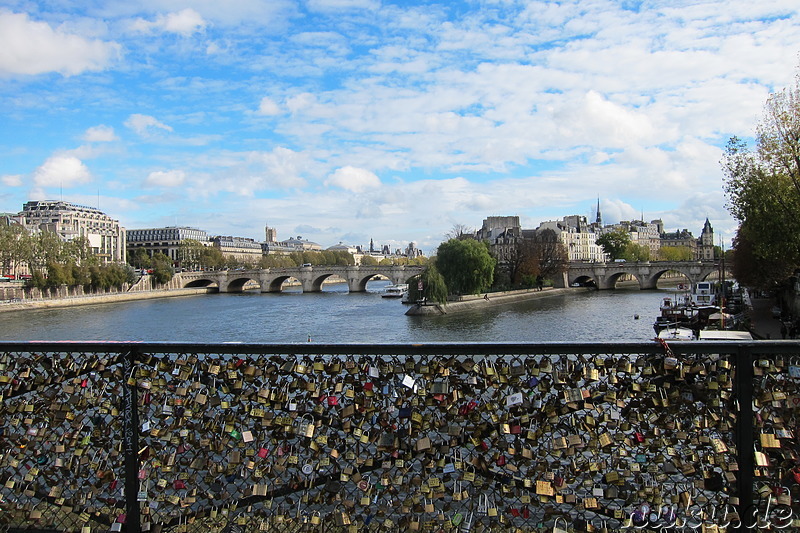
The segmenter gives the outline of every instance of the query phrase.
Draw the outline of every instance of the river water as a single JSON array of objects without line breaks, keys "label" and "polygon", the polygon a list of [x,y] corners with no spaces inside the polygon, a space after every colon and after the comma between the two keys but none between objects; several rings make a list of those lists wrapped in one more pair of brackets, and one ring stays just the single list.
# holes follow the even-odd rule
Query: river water
[{"label": "river water", "polygon": [[331,284],[321,293],[304,294],[298,289],[275,293],[211,294],[120,303],[0,313],[0,340],[137,341],[279,343],[311,342],[332,343],[486,342],[548,342],[647,341],[654,337],[652,325],[666,290],[642,291],[633,288],[608,291],[576,290],[567,294],[434,317],[410,317],[404,315],[407,307],[398,300],[381,298],[379,294],[388,282],[369,282],[367,293],[348,293],[346,284]]}]

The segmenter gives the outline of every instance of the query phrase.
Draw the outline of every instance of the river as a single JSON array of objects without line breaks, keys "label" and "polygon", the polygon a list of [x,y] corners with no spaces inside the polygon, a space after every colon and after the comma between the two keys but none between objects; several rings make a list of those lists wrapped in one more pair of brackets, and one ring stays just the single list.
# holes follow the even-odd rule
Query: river
[{"label": "river", "polygon": [[307,342],[336,343],[482,342],[547,342],[646,341],[654,337],[652,325],[666,290],[642,291],[633,288],[610,291],[578,290],[562,295],[434,317],[410,317],[404,315],[406,308],[399,300],[381,298],[379,294],[388,282],[369,282],[367,293],[348,293],[346,284],[330,284],[320,293],[303,294],[298,288],[278,293],[213,294],[62,308],[19,311],[0,314],[0,340],[135,341],[281,343]]}]

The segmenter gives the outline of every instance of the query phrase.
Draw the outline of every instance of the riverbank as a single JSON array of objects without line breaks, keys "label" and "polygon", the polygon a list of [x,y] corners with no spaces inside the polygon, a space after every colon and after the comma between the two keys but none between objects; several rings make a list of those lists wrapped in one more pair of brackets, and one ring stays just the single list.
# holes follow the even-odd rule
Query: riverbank
[{"label": "riverbank", "polygon": [[210,290],[206,288],[187,288],[183,289],[168,289],[105,294],[99,295],[91,295],[63,298],[20,300],[0,302],[0,312],[38,309],[57,308],[110,303],[114,303],[161,298],[169,298],[205,294]]},{"label": "riverbank", "polygon": [[586,288],[556,288],[548,287],[540,291],[533,289],[489,293],[485,295],[473,295],[463,296],[457,301],[448,301],[446,305],[433,304],[425,305],[414,304],[405,314],[409,316],[421,316],[450,314],[477,309],[513,303],[528,300],[554,296],[577,291],[586,291]]}]

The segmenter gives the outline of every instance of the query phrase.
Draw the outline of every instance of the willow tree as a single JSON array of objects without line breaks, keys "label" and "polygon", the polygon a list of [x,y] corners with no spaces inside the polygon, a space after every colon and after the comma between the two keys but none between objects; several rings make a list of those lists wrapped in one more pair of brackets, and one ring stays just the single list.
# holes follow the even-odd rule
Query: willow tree
[{"label": "willow tree", "polygon": [[429,264],[421,274],[410,279],[409,282],[409,300],[414,301],[425,300],[442,304],[446,303],[448,290],[444,279],[436,268],[434,264]]},{"label": "willow tree", "polygon": [[443,277],[451,294],[474,294],[487,291],[492,285],[496,260],[490,255],[488,246],[485,242],[472,239],[451,239],[439,245],[436,260],[436,267]]},{"label": "willow tree", "polygon": [[725,189],[728,199],[728,209],[739,225],[734,241],[734,258],[733,273],[740,282],[753,287],[768,288],[786,280],[800,264],[800,79],[796,76],[794,86],[771,95],[765,104],[763,118],[756,128],[755,148],[751,150],[742,140],[734,137],[729,141],[722,164],[726,178]]}]

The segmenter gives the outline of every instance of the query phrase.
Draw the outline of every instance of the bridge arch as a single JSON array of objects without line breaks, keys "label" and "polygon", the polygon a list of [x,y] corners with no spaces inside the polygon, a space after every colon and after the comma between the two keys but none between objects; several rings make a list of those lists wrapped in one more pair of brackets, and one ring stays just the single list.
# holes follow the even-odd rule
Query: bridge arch
[{"label": "bridge arch", "polygon": [[249,282],[253,282],[260,285],[260,281],[257,277],[249,276],[243,276],[229,279],[226,285],[226,292],[244,292],[244,286]]},{"label": "bridge arch", "polygon": [[353,280],[348,280],[349,288],[351,292],[366,292],[367,282],[378,279],[389,279],[384,275],[376,273],[372,273],[365,276],[357,277]]},{"label": "bridge arch", "polygon": [[[283,284],[291,279],[298,279],[293,276],[287,275],[282,275],[273,278],[266,283],[262,283],[262,287],[261,292],[281,292]],[[266,290],[264,289],[266,284]]]},{"label": "bridge arch", "polygon": [[576,263],[571,264],[564,277],[565,285],[572,285],[576,283],[585,285],[588,279],[594,280],[599,290],[613,289],[621,276],[627,274],[638,281],[641,290],[656,289],[658,280],[668,272],[672,271],[682,274],[690,284],[702,281],[715,274],[719,266],[717,262],[709,261],[655,261],[651,262]]},{"label": "bridge arch", "polygon": [[219,288],[219,284],[216,280],[205,278],[198,279],[190,280],[182,288],[200,288],[204,287],[211,288],[215,287]]}]

